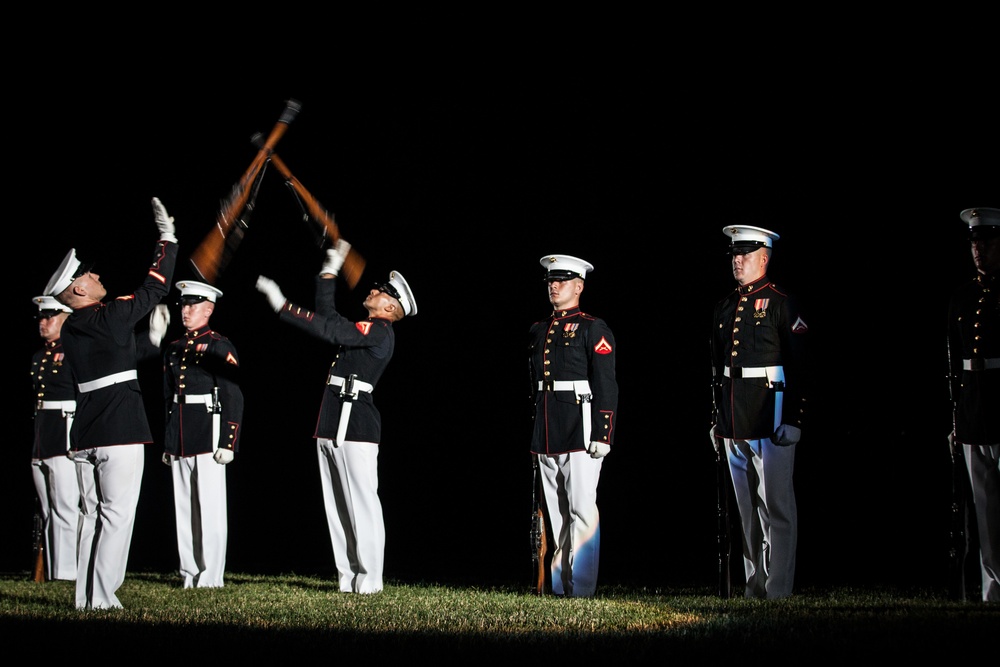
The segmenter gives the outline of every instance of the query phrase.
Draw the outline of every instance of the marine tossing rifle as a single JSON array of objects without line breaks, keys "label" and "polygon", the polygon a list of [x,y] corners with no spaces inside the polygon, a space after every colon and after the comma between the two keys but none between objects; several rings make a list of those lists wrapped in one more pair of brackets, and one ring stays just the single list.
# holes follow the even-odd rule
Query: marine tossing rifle
[{"label": "marine tossing rifle", "polygon": [[[288,100],[282,113],[267,139],[261,142],[261,134],[255,134],[250,141],[259,148],[252,162],[221,207],[216,219],[216,223],[192,254],[189,260],[197,274],[206,282],[214,284],[234,254],[248,227],[246,219],[252,211],[257,191],[268,164],[275,164],[307,211],[306,219],[315,221],[321,226],[320,245],[332,246],[340,239],[339,231],[332,218],[319,203],[298,181],[274,152],[275,147],[301,109],[301,104],[295,100]],[[352,289],[357,283],[364,269],[365,261],[352,247],[343,263],[342,274]]]}]

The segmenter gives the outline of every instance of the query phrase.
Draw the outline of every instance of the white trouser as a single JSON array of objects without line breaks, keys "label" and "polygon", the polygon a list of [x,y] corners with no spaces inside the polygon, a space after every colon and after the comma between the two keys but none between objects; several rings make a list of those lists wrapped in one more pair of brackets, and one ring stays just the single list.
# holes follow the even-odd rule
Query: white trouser
[{"label": "white trouser", "polygon": [[128,444],[77,450],[74,455],[80,477],[83,518],[85,525],[81,531],[75,601],[77,609],[122,608],[115,593],[124,582],[144,466],[144,444]]},{"label": "white trouser", "polygon": [[185,588],[208,587],[215,588],[223,586],[228,540],[228,520],[226,474],[226,466],[216,463],[211,452],[187,457],[171,457],[171,466],[179,558],[179,570]]},{"label": "white trouser", "polygon": [[745,597],[774,599],[788,596],[792,593],[796,563],[797,537],[797,507],[793,483],[795,446],[776,446],[769,439],[753,440],[739,440],[723,439],[728,453],[728,461],[740,515],[746,580]]},{"label": "white trouser", "polygon": [[35,487],[40,503],[40,511],[42,519],[42,544],[44,552],[45,574],[47,580],[75,580],[77,575],[77,553],[80,519],[80,490],[75,463],[62,454],[49,458],[32,460],[32,474]]},{"label": "white trouser", "polygon": [[319,466],[328,525],[341,592],[376,593],[382,590],[385,540],[385,529],[381,504],[378,494],[378,443],[347,441],[336,447],[331,439],[319,438],[317,444]]},{"label": "white trouser", "polygon": [[982,446],[964,445],[964,451],[972,489],[980,548],[980,565],[982,580],[982,600],[991,602],[1000,601],[1000,512],[996,506],[1000,501],[1000,445]]},{"label": "white trouser", "polygon": [[553,594],[571,597],[592,597],[596,592],[600,550],[600,520],[597,502],[597,490],[604,458],[594,459],[586,452],[572,452],[554,456],[538,455],[548,519],[555,544],[551,562],[551,582]]}]

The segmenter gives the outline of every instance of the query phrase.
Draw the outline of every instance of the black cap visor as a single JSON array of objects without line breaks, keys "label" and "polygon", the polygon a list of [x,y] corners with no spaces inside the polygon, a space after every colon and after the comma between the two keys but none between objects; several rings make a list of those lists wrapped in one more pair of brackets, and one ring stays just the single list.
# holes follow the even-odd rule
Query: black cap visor
[{"label": "black cap visor", "polygon": [[567,270],[551,270],[546,273],[545,278],[544,277],[545,282],[566,281],[582,277],[579,273]]},{"label": "black cap visor", "polygon": [[968,237],[970,241],[983,240],[987,240],[1000,237],[1000,226],[996,225],[978,225],[973,227],[970,227]]},{"label": "black cap visor", "polygon": [[751,253],[761,248],[767,247],[764,242],[748,242],[744,241],[730,246],[726,254],[734,255],[742,255]]}]

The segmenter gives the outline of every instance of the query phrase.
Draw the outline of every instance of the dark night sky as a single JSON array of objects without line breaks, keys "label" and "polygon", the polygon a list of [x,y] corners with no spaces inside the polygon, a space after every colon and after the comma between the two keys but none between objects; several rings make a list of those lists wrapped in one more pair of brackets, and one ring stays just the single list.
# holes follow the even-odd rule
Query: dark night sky
[{"label": "dark night sky", "polygon": [[[962,95],[958,80],[890,68],[823,60],[808,77],[778,68],[688,69],[655,48],[634,57],[516,61],[463,59],[427,64],[402,58],[385,67],[335,54],[307,69],[201,63],[197,72],[164,60],[139,79],[104,70],[81,86],[88,65],[71,61],[60,75],[15,82],[25,117],[13,134],[19,160],[8,167],[9,199],[22,203],[11,219],[31,251],[15,263],[13,369],[26,368],[39,342],[31,303],[70,246],[100,274],[112,295],[128,293],[141,281],[157,236],[148,199],[159,196],[177,223],[182,256],[174,280],[194,277],[186,258],[211,228],[220,204],[257,152],[249,138],[269,132],[289,97],[303,104],[276,151],[303,185],[325,206],[368,263],[358,290],[340,290],[341,312],[360,318],[366,286],[399,269],[413,286],[420,313],[396,325],[397,352],[375,395],[384,420],[379,475],[387,528],[386,577],[528,584],[530,487],[525,342],[528,325],[549,314],[538,258],[551,252],[578,255],[595,264],[581,303],[616,331],[621,392],[617,444],[605,464],[600,490],[603,583],[713,584],[715,575],[715,469],[709,442],[708,319],[712,304],[733,287],[722,226],[738,221],[779,232],[771,277],[804,300],[815,354],[813,419],[799,447],[800,583],[943,581],[949,483],[946,435],[950,420],[944,377],[946,295],[973,272],[958,213],[969,206],[998,206],[996,169],[985,156],[997,150],[1000,126]],[[276,280],[290,299],[308,306],[322,255],[276,169],[265,175],[246,238],[217,284],[224,292],[212,324],[240,350],[247,404],[241,453],[230,468],[230,571],[333,573],[311,433],[332,348],[279,323],[252,283],[260,272]],[[0,567],[13,571],[30,567],[33,490],[27,454],[31,425],[27,377],[14,374],[15,455],[2,470],[11,514]],[[170,571],[176,560],[170,475],[150,445],[129,567]],[[161,426],[158,366],[143,368],[153,432]],[[181,333],[176,308],[168,337]]]}]

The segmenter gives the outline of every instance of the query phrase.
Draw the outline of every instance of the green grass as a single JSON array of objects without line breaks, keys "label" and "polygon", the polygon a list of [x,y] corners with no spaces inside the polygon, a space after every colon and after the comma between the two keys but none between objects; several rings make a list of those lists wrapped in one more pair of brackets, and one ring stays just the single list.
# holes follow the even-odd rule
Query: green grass
[{"label": "green grass", "polygon": [[236,658],[289,660],[324,653],[331,658],[532,658],[598,658],[635,661],[689,658],[701,662],[766,662],[777,656],[849,659],[949,658],[974,655],[986,637],[995,638],[1000,630],[1000,606],[951,601],[936,592],[857,589],[808,590],[784,600],[770,601],[719,598],[710,591],[601,587],[593,599],[562,599],[511,589],[388,582],[381,594],[366,596],[339,593],[331,579],[291,574],[270,576],[228,573],[225,588],[183,590],[175,574],[130,573],[118,593],[125,609],[81,612],[74,609],[74,581],[32,582],[26,573],[0,574],[0,625],[5,649],[35,650],[45,645],[47,661],[52,650],[79,651],[81,640],[151,657],[215,654]]}]

